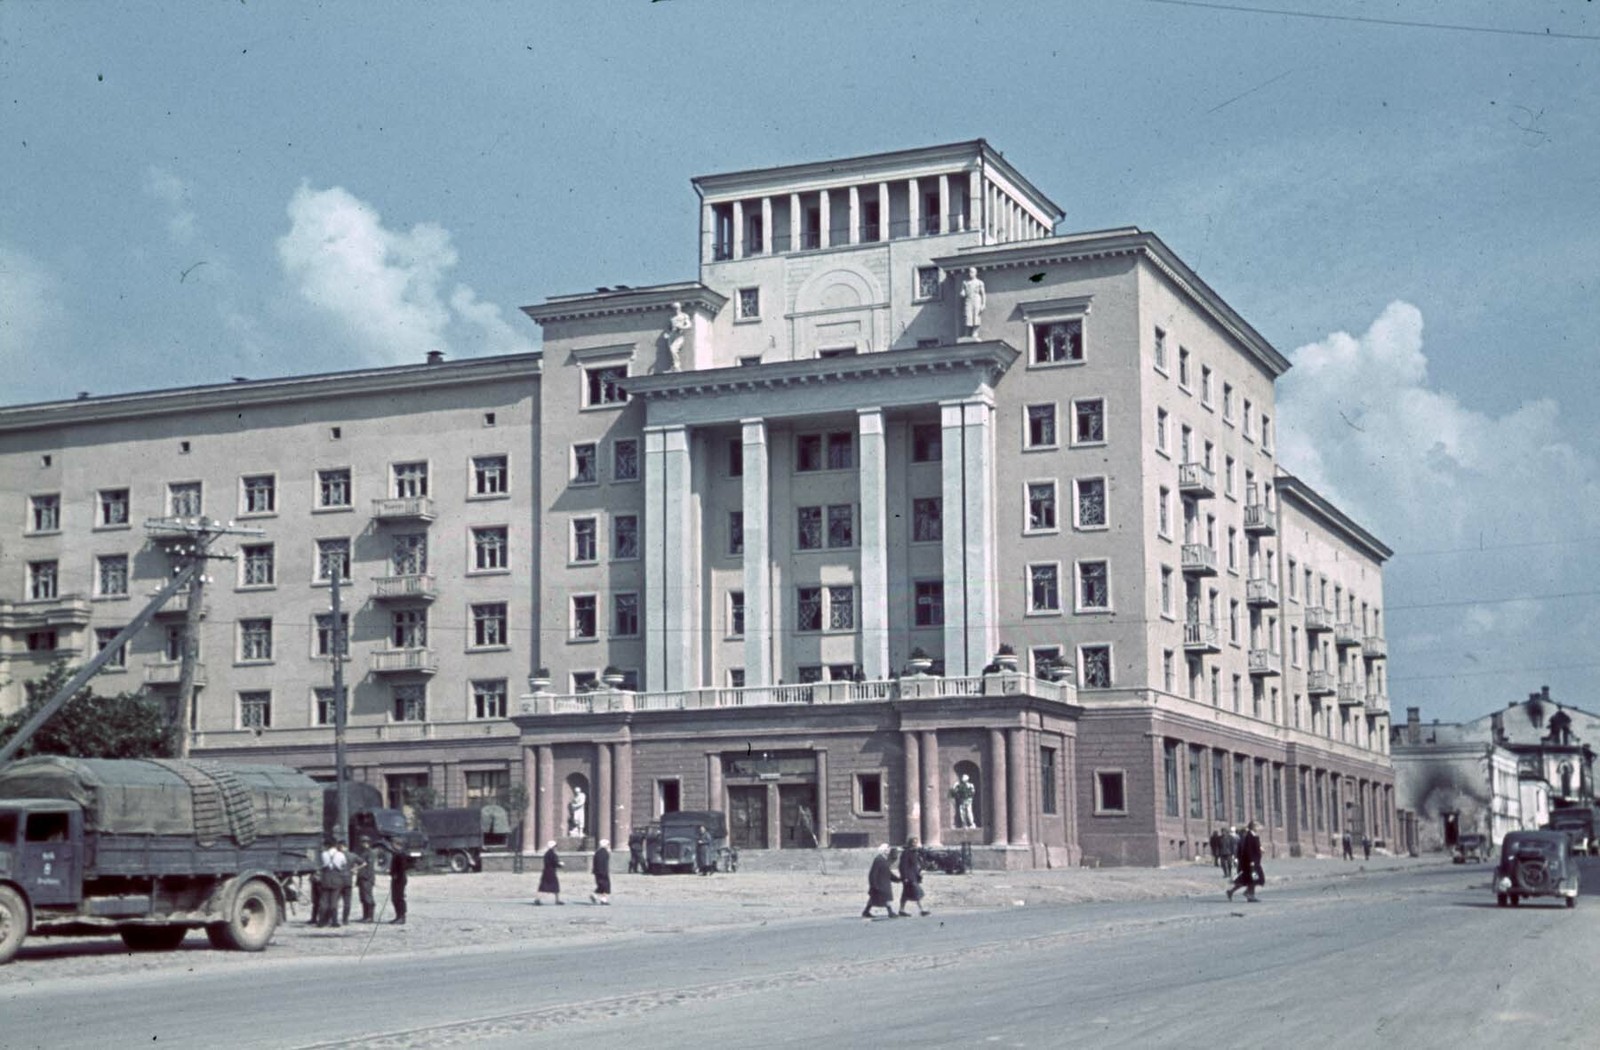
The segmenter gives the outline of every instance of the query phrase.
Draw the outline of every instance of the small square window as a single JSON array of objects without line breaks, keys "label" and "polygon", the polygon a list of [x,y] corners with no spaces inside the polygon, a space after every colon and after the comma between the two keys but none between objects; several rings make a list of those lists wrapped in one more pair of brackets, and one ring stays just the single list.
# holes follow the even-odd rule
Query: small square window
[{"label": "small square window", "polygon": [[242,497],[242,513],[248,515],[262,515],[276,513],[275,478],[270,475],[245,476],[241,479]]},{"label": "small square window", "polygon": [[1028,607],[1030,613],[1055,613],[1061,610],[1059,566],[1053,563],[1028,565]]},{"label": "small square window", "polygon": [[477,603],[471,606],[472,631],[471,648],[502,648],[509,644],[508,629],[508,604],[503,602]]},{"label": "small square window", "polygon": [[509,482],[508,459],[505,455],[473,456],[472,463],[472,474],[473,494],[480,497],[504,495],[509,492]]},{"label": "small square window", "polygon": [[1095,814],[1100,815],[1126,814],[1127,810],[1125,794],[1125,773],[1121,771],[1096,770],[1095,775]]},{"label": "small square window", "polygon": [[587,406],[593,407],[624,404],[629,397],[620,382],[627,377],[627,365],[615,365],[584,369],[586,383],[585,390]]},{"label": "small square window", "polygon": [[168,513],[173,517],[181,518],[198,517],[203,513],[202,482],[169,483],[168,490]]},{"label": "small square window", "polygon": [[915,297],[916,301],[926,301],[939,298],[942,284],[941,270],[935,266],[926,266],[916,268],[916,284]]},{"label": "small square window", "polygon": [[30,497],[29,505],[28,531],[34,533],[44,533],[60,531],[60,495],[54,493]]},{"label": "small square window", "polygon": [[415,499],[425,497],[429,494],[428,464],[424,462],[395,463],[392,467],[393,497],[397,499]]},{"label": "small square window", "polygon": [[1105,439],[1105,399],[1096,398],[1077,401],[1073,402],[1074,420],[1074,444],[1104,443]]},{"label": "small square window", "polygon": [[918,463],[939,462],[942,457],[942,427],[938,424],[914,424],[911,431],[912,445],[912,461]]},{"label": "small square window", "polygon": [[502,526],[473,528],[471,532],[474,571],[502,571],[509,568],[509,552],[508,529]]},{"label": "small square window", "polygon": [[737,320],[750,320],[759,319],[761,315],[760,287],[740,288],[737,293]]},{"label": "small square window", "polygon": [[317,470],[318,482],[317,505],[321,509],[346,508],[352,506],[351,472],[348,468]]},{"label": "small square window", "polygon": [[493,427],[497,425],[497,418],[495,412],[484,412],[483,422],[485,427]]},{"label": "small square window", "polygon": [[130,504],[129,489],[102,489],[98,494],[98,513],[97,522],[100,527],[118,527],[130,525]]},{"label": "small square window", "polygon": [[1032,350],[1031,363],[1036,364],[1053,364],[1076,363],[1084,361],[1083,324],[1081,319],[1068,319],[1032,325]]},{"label": "small square window", "polygon": [[1026,428],[1025,440],[1027,448],[1048,448],[1057,446],[1056,417],[1056,406],[1052,404],[1038,404],[1026,406]]},{"label": "small square window", "polygon": [[240,727],[244,729],[265,729],[271,727],[271,693],[267,691],[250,691],[238,693]]},{"label": "small square window", "polygon": [[884,811],[884,790],[883,775],[879,773],[858,773],[855,777],[855,800],[857,813],[864,815],[881,815]]},{"label": "small square window", "polygon": [[[472,717],[476,719],[498,719],[507,717],[507,707],[508,685],[506,679],[490,679],[488,680],[472,680],[471,687],[473,704]],[[479,795],[480,798],[492,799],[498,795]],[[467,775],[470,781],[473,775],[470,771]]]}]

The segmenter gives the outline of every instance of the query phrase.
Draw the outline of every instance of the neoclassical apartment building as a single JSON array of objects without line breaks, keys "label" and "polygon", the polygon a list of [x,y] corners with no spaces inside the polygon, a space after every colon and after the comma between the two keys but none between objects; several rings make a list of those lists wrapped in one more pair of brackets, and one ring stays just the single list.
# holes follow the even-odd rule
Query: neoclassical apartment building
[{"label": "neoclassical apartment building", "polygon": [[[1258,819],[1278,854],[1329,851],[1344,829],[1393,838],[1393,776],[1388,757],[1381,543],[1274,460],[1274,382],[1289,363],[1152,233],[1133,228],[1055,235],[1062,210],[983,141],[699,178],[701,270],[696,281],[552,297],[524,310],[543,330],[543,353],[0,409],[0,471],[4,471],[0,660],[16,679],[65,648],[83,651],[171,568],[131,530],[102,522],[105,490],[141,493],[125,520],[182,511],[175,486],[203,480],[209,513],[263,526],[264,537],[237,539],[239,577],[211,587],[195,745],[209,755],[292,762],[324,776],[331,769],[322,540],[350,539],[352,764],[395,795],[424,782],[453,802],[527,794],[528,841],[613,838],[669,809],[723,808],[741,848],[811,848],[905,839],[972,844],[983,865],[1156,864],[1196,856],[1215,825]],[[160,624],[110,688],[172,677]],[[345,470],[354,489],[346,515],[318,505],[324,471]],[[130,556],[128,600],[103,594],[103,557]],[[270,542],[278,562],[270,585],[249,576],[250,549]],[[963,777],[973,790],[970,827],[951,789]],[[273,622],[270,662],[254,647],[263,617]],[[270,512],[252,502],[264,476],[275,478]],[[416,502],[415,463],[426,467],[426,515]]]}]

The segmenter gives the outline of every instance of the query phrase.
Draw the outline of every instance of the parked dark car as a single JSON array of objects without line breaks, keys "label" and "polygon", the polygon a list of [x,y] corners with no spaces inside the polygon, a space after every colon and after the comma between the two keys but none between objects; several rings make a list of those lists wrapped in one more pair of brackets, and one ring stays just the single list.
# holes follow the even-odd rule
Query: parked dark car
[{"label": "parked dark car", "polygon": [[1466,834],[1460,836],[1454,850],[1453,862],[1459,864],[1470,863],[1480,863],[1488,859],[1491,853],[1490,845],[1486,836],[1479,834]]},{"label": "parked dark car", "polygon": [[668,871],[695,871],[698,828],[704,825],[710,838],[709,859],[711,870],[729,872],[737,870],[738,853],[729,846],[726,817],[722,811],[680,811],[665,814],[645,829],[646,870],[653,875]]},{"label": "parked dark car", "polygon": [[1570,839],[1564,832],[1546,831],[1515,831],[1507,834],[1503,841],[1494,883],[1497,905],[1518,905],[1524,897],[1563,897],[1568,908],[1574,908],[1579,891],[1579,872],[1573,857]]}]

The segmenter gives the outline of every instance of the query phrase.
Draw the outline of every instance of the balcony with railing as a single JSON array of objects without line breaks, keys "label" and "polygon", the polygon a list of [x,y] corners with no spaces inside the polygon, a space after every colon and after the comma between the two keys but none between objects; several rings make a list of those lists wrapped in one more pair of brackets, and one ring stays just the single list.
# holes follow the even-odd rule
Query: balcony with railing
[{"label": "balcony with railing", "polygon": [[583,693],[561,694],[538,693],[522,696],[519,706],[523,715],[597,714],[623,712],[673,711],[876,703],[968,697],[1024,695],[1067,704],[1076,704],[1076,688],[1070,680],[1052,681],[1018,672],[1002,672],[985,675],[952,677],[921,675],[874,681],[838,681],[738,687],[715,687],[656,692],[635,692],[605,689]]},{"label": "balcony with railing", "polygon": [[1369,685],[1365,697],[1365,705],[1369,712],[1375,714],[1387,713],[1389,709],[1389,701],[1386,694]]},{"label": "balcony with railing", "polygon": [[1184,647],[1187,652],[1206,654],[1220,652],[1220,647],[1217,626],[1202,622],[1185,622],[1184,627]]},{"label": "balcony with railing", "polygon": [[1358,707],[1363,704],[1365,695],[1358,683],[1350,681],[1342,681],[1337,684],[1337,695],[1339,704],[1344,707]]},{"label": "balcony with railing", "polygon": [[1217,575],[1217,555],[1214,549],[1204,544],[1187,543],[1182,546],[1182,570],[1184,574],[1204,577]]},{"label": "balcony with railing", "polygon": [[1279,604],[1279,587],[1276,581],[1262,577],[1247,580],[1247,603],[1252,606],[1266,608],[1276,608]]},{"label": "balcony with railing", "polygon": [[1211,498],[1215,496],[1216,484],[1214,471],[1200,462],[1182,463],[1179,468],[1179,489],[1180,493],[1198,498]]},{"label": "balcony with railing", "polygon": [[1307,675],[1307,693],[1312,697],[1333,695],[1336,690],[1336,681],[1332,672],[1325,670],[1310,670]]},{"label": "balcony with railing", "polygon": [[[186,616],[189,607],[190,595],[189,590],[179,590],[168,597],[162,607],[157,610],[155,615],[159,617],[176,616]],[[207,612],[207,608],[203,605],[201,610],[203,615]],[[157,592],[151,592],[153,598]]]},{"label": "balcony with railing", "polygon": [[436,579],[433,574],[403,574],[394,576],[374,578],[373,599],[379,601],[397,601],[401,600],[431,602],[437,598],[437,588]]},{"label": "balcony with railing", "polygon": [[406,673],[432,675],[437,672],[439,660],[437,653],[429,648],[418,647],[378,650],[372,653],[371,671],[375,674],[387,674]]},{"label": "balcony with railing", "polygon": [[432,522],[436,516],[433,499],[426,496],[379,499],[374,500],[372,506],[372,517],[379,521],[402,522]]},{"label": "balcony with railing", "polygon": [[1266,536],[1274,535],[1277,530],[1277,515],[1275,510],[1263,504],[1251,502],[1244,507],[1244,528],[1246,533],[1251,535]]},{"label": "balcony with railing", "polygon": [[1305,618],[1304,627],[1308,634],[1331,631],[1333,627],[1333,618],[1331,612],[1323,606],[1308,606],[1305,611]]},{"label": "balcony with railing", "polygon": [[1259,649],[1251,648],[1248,653],[1248,670],[1250,675],[1258,677],[1276,677],[1281,675],[1281,655],[1268,649]]},{"label": "balcony with railing", "polygon": [[1356,647],[1363,645],[1363,637],[1354,623],[1348,622],[1336,623],[1333,630],[1335,645],[1340,648]]},{"label": "balcony with railing", "polygon": [[[176,686],[180,683],[182,665],[181,661],[167,661],[163,660],[144,664],[143,679],[145,685],[153,687]],[[203,686],[206,682],[206,671],[204,663],[196,663],[194,670],[194,684]]]},{"label": "balcony with railing", "polygon": [[1364,658],[1387,658],[1387,642],[1385,637],[1381,635],[1364,635],[1362,646]]}]

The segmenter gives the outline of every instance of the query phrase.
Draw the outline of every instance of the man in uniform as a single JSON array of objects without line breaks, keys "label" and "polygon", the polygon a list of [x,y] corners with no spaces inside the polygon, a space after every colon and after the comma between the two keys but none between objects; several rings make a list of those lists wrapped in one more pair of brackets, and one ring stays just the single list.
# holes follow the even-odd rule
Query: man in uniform
[{"label": "man in uniform", "polygon": [[376,868],[374,851],[370,837],[364,835],[359,842],[360,848],[355,860],[355,873],[356,885],[362,909],[361,923],[370,923],[374,921],[375,907],[375,897],[374,892]]}]

